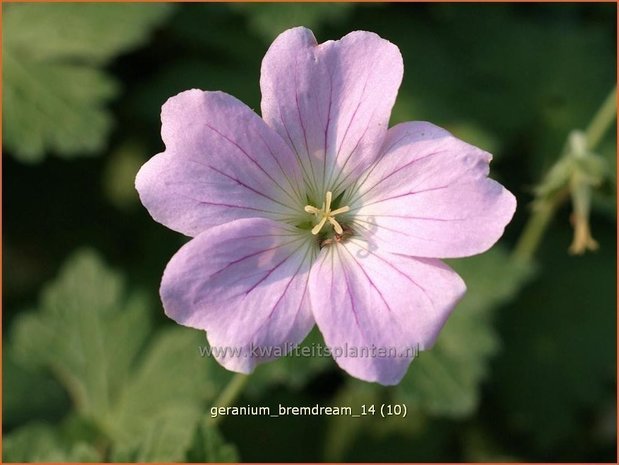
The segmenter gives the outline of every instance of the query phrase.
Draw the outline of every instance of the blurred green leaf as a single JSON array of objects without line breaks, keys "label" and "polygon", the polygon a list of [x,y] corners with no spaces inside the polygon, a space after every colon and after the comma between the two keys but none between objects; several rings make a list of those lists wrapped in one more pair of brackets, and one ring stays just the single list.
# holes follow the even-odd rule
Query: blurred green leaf
[{"label": "blurred green leaf", "polygon": [[150,30],[162,21],[171,11],[172,4],[153,4],[147,5],[132,3],[119,5],[115,4],[45,4],[27,3],[18,5],[9,5],[4,12],[4,36],[13,50],[35,61],[78,59],[91,63],[104,63],[119,54],[141,45],[146,41]]},{"label": "blurred green leaf", "polygon": [[433,349],[420,353],[419,358],[413,361],[408,373],[394,391],[394,399],[429,414],[462,417],[468,415],[478,406],[480,384],[488,373],[489,358],[498,350],[499,342],[491,321],[492,311],[512,298],[525,282],[531,270],[511,260],[504,250],[496,247],[490,251],[475,257],[456,261],[451,265],[462,276],[468,287],[467,293],[448,320]]},{"label": "blurred green leaf", "polygon": [[77,253],[67,261],[56,280],[45,288],[40,299],[39,311],[20,315],[13,328],[12,343],[15,355],[24,366],[51,368],[68,390],[77,408],[86,416],[99,419],[104,419],[127,380],[134,359],[144,342],[150,328],[146,312],[147,301],[141,296],[126,297],[121,277],[101,263],[100,259],[92,252],[85,250]]},{"label": "blurred green leaf", "polygon": [[62,443],[56,432],[51,426],[40,423],[34,423],[19,429],[4,437],[3,442],[3,462],[97,462],[102,460],[99,454],[92,446],[82,442],[69,446]]},{"label": "blurred green leaf", "polygon": [[218,430],[209,424],[209,418],[203,417],[199,423],[192,446],[188,453],[186,458],[187,462],[203,462],[232,463],[240,461],[238,453],[235,447],[225,442]]},{"label": "blurred green leaf", "polygon": [[91,154],[103,146],[112,123],[111,116],[103,107],[104,103],[117,94],[117,86],[109,77],[97,70],[83,65],[66,63],[46,62],[40,63],[20,58],[6,45],[3,51],[4,94],[3,101],[5,110],[3,120],[5,138],[4,142],[11,153],[22,161],[29,162],[41,161],[48,150],[56,151],[60,156],[74,156]]},{"label": "blurred green leaf", "polygon": [[11,4],[4,10],[3,31],[3,74],[4,78],[3,97],[4,111],[3,115],[4,141],[10,152],[24,162],[41,161],[47,152],[52,151],[63,157],[91,155],[103,146],[112,124],[111,117],[104,104],[119,92],[116,83],[98,67],[117,55],[143,43],[151,30],[165,18],[171,9],[167,4],[44,4]]},{"label": "blurred green leaf", "polygon": [[143,461],[181,461],[191,441],[196,424],[205,405],[211,403],[222,388],[229,375],[212,360],[200,357],[199,347],[207,341],[202,333],[185,328],[172,328],[157,334],[119,399],[112,412],[113,421],[110,425],[116,446],[121,450],[137,449],[132,460]]},{"label": "blurred green leaf", "polygon": [[[182,462],[185,457],[185,453],[190,446],[200,412],[196,407],[184,406],[182,402],[174,406],[164,406],[148,413],[148,421],[143,423],[143,428],[138,431],[138,435],[132,437],[130,442],[115,443],[112,455],[113,461],[130,462]],[[153,392],[158,389],[150,387]]]},{"label": "blurred green leaf", "polygon": [[268,41],[273,40],[279,34],[292,27],[303,26],[312,29],[317,29],[324,24],[340,21],[346,17],[355,7],[355,3],[281,3],[273,4],[265,3],[261,4],[239,3],[233,3],[230,7],[245,14],[248,18],[249,25],[256,33]]},{"label": "blurred green leaf", "polygon": [[14,325],[11,338],[12,348],[18,358],[26,367],[51,369],[70,392],[80,416],[69,423],[71,431],[93,430],[92,435],[70,435],[74,440],[94,442],[94,438],[110,443],[112,458],[122,461],[182,461],[191,444],[202,410],[215,398],[230,375],[211,359],[201,357],[199,347],[207,342],[202,332],[176,327],[158,332],[144,350],[145,341],[151,330],[146,308],[147,301],[141,296],[127,296],[120,276],[105,266],[93,252],[84,249],[68,260],[57,280],[43,291],[39,311],[21,315]]}]

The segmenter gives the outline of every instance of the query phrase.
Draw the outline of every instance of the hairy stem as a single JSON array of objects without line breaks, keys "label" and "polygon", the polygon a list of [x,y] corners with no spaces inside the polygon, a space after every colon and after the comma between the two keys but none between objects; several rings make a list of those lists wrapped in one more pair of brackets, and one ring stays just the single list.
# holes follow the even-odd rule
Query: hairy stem
[{"label": "hairy stem", "polygon": [[[557,209],[568,197],[569,190],[561,190],[552,196],[535,200],[533,210],[515,247],[512,257],[520,261],[531,261],[541,243],[542,237]],[[617,103],[617,90],[615,85],[591,121],[585,132],[587,150],[593,151],[601,141],[606,133],[611,127],[616,117]]]}]

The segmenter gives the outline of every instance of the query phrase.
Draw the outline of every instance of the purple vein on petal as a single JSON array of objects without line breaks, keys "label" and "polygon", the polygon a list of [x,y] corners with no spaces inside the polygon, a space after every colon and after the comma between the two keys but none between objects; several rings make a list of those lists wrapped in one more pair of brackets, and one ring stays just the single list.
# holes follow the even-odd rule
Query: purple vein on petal
[{"label": "purple vein on petal", "polygon": [[[408,134],[404,134],[389,146],[386,150],[382,150],[380,155],[360,178],[355,184],[351,192],[348,196],[348,203],[352,203],[355,199],[354,197],[361,188],[372,173],[380,164],[381,159],[396,145],[398,144],[408,136]],[[349,176],[342,180],[343,183]]]},{"label": "purple vein on petal", "polygon": [[186,198],[194,201],[200,204],[215,206],[220,206],[228,208],[244,209],[245,210],[257,211],[274,215],[278,216],[282,214],[279,212],[273,212],[268,210],[252,207],[229,204],[214,202],[207,201],[192,197],[188,195],[182,194],[177,194]]},{"label": "purple vein on petal", "polygon": [[[199,165],[212,170],[225,177],[235,182],[241,186],[273,202],[281,205],[287,208],[292,210],[292,208],[251,187],[242,182],[237,178],[226,173],[216,168],[211,165],[191,158],[188,161]],[[208,184],[204,183],[206,185]]]},{"label": "purple vein on petal", "polygon": [[[367,86],[369,79],[369,73],[366,77],[357,106],[352,114],[346,129],[339,144],[335,159],[335,164],[339,160],[339,156],[342,148],[349,133],[349,131],[356,117],[358,110],[363,102],[363,98],[366,92]],[[374,109],[369,119],[365,129],[361,136],[357,141],[354,148],[348,155],[343,164],[339,167],[339,171],[333,183],[335,185],[348,162],[352,156],[352,155],[357,149],[360,143],[364,138],[367,132],[375,114],[375,110]],[[331,184],[331,178],[333,175],[333,166],[329,174],[329,184]],[[347,174],[343,181],[350,176]],[[334,186],[332,190],[336,190]]]},{"label": "purple vein on petal", "polygon": [[380,290],[375,284],[364,268],[354,256],[346,247],[342,247],[348,254],[352,259],[364,275],[370,284],[376,291],[385,305],[389,313],[394,313]]},{"label": "purple vein on petal", "polygon": [[[322,181],[323,179],[322,191],[327,191],[326,176],[327,155],[328,145],[328,135],[330,127],[331,119],[331,112],[333,96],[333,77],[332,70],[329,70],[329,103],[327,117],[327,122],[324,131],[324,143],[323,166],[323,174]],[[334,162],[337,162],[337,154],[336,158]]]},{"label": "purple vein on petal", "polygon": [[[291,241],[283,243],[278,244],[274,246],[251,253],[236,260],[229,262],[222,268],[217,271],[210,276],[213,277],[225,271],[230,267],[243,261],[253,257],[270,251],[275,250],[296,242],[300,240],[305,240],[301,236]],[[294,250],[299,250],[300,247]],[[252,238],[249,235],[248,238]],[[261,237],[266,237],[265,235]]]},{"label": "purple vein on petal", "polygon": [[294,208],[291,207],[253,188],[244,183],[237,178],[222,171],[214,167],[209,165],[208,167],[214,171],[227,178],[235,182],[241,186],[269,200],[286,208],[295,212]]},{"label": "purple vein on petal", "polygon": [[[436,310],[434,303],[427,293],[425,289],[409,276],[379,255],[370,250],[369,248],[363,247],[361,241],[355,241],[357,246],[387,265],[410,282],[422,292],[429,302],[432,308]],[[425,260],[424,263],[428,263]]]},{"label": "purple vein on petal", "polygon": [[357,141],[355,145],[340,168],[338,175],[333,183],[334,184],[338,184],[332,189],[336,191],[355,173],[353,169],[341,180],[339,180],[339,177],[343,171],[343,170],[358,148],[361,142],[364,138],[372,123],[373,114],[360,137]]},{"label": "purple vein on petal", "polygon": [[358,223],[365,223],[370,225],[375,228],[383,229],[392,233],[414,238],[433,243],[442,244],[448,244],[450,241],[441,241],[434,238],[423,237],[413,234],[409,231],[403,231],[394,229],[377,223],[373,223],[369,221],[356,217],[354,221],[356,225],[364,229],[369,233],[372,234],[372,228],[364,226]]},{"label": "purple vein on petal", "polygon": [[[211,130],[238,149],[242,153],[261,171],[280,189],[284,192],[287,192],[278,182],[274,180],[270,174],[250,155],[237,143],[207,123],[204,123],[207,128]],[[261,194],[265,197],[271,200],[284,206],[284,204],[273,199],[263,194]],[[216,169],[209,165],[213,169],[217,171]],[[236,178],[235,180],[240,183]]]},{"label": "purple vein on petal", "polygon": [[[300,263],[296,271],[292,275],[290,279],[286,285],[284,290],[280,296],[265,320],[254,332],[249,340],[253,340],[258,333],[262,331],[263,327],[266,325],[267,321],[270,321],[277,307],[283,298],[287,291],[290,285],[296,277],[308,258],[308,256],[310,249],[308,246],[303,258]],[[302,296],[299,301],[299,305],[295,313],[295,321],[296,321],[300,312],[303,307],[305,296],[307,292],[308,283],[309,279],[309,273],[307,273],[305,285]],[[295,253],[299,250],[296,248]],[[294,254],[292,254],[287,258],[289,258]]]},{"label": "purple vein on petal", "polygon": [[298,88],[298,56],[295,60],[294,73],[293,72],[294,79],[295,99],[295,103],[300,124],[303,134],[305,145],[307,157],[309,161],[310,166],[309,167],[312,175],[315,188],[317,190],[318,186],[311,153],[310,152],[307,137],[306,129],[303,120],[299,103]]},{"label": "purple vein on petal", "polygon": [[281,172],[286,179],[291,189],[297,197],[296,200],[288,191],[284,190],[291,200],[295,201],[303,201],[300,193],[297,189],[296,183],[292,182],[285,170],[283,169],[279,160],[275,155],[271,147],[264,138],[260,132],[257,133],[259,137],[273,159],[278,166]]},{"label": "purple vein on petal", "polygon": [[[346,286],[346,292],[349,298],[351,306],[351,310],[353,314],[357,328],[358,328],[360,333],[364,334],[365,338],[365,332],[362,328],[360,324],[356,307],[353,294],[351,291],[351,287],[349,279],[348,274],[345,269],[345,265],[340,253],[339,249],[340,248],[336,247],[334,248],[338,255],[338,257],[343,269],[343,275]],[[332,270],[333,268],[333,257],[332,259]],[[335,273],[331,273],[332,276]],[[332,284],[333,282],[333,276],[332,278]]]},{"label": "purple vein on petal", "polygon": [[268,270],[264,277],[261,279],[247,290],[245,292],[246,297],[249,293],[250,293],[270,276],[274,272],[282,265],[300,249],[300,247],[293,252],[289,255],[285,257],[282,261],[275,265],[272,269]]},{"label": "purple vein on petal", "polygon": [[[426,189],[418,191],[413,191],[400,194],[390,197],[385,198],[381,198],[372,202],[367,203],[355,208],[351,209],[351,211],[355,210],[359,210],[369,206],[404,197],[411,195],[421,194],[422,193],[434,191],[442,190],[446,189],[450,187],[450,185],[446,185],[444,186],[440,186]],[[380,214],[375,214],[374,216],[383,216]]]},{"label": "purple vein on petal", "polygon": [[[281,109],[281,105],[278,100],[278,112],[280,121],[286,133],[286,135],[291,145],[291,147],[296,156],[296,157],[303,172],[304,176],[308,183],[312,182],[311,181],[307,169],[303,160],[292,138]],[[311,187],[315,190],[318,189],[314,186]]]},{"label": "purple vein on petal", "polygon": [[424,221],[449,222],[465,221],[469,218],[445,218],[423,217],[407,215],[388,214],[384,214],[380,213],[381,214],[377,214],[371,215],[377,217],[395,218],[406,219],[410,219]]},{"label": "purple vein on petal", "polygon": [[[356,201],[365,196],[374,189],[388,179],[401,171],[421,161],[430,157],[447,153],[446,151],[437,151],[412,160],[404,165],[401,166],[396,169],[383,177],[370,187],[357,196],[354,200]],[[360,189],[357,189],[356,194],[358,193]]]}]

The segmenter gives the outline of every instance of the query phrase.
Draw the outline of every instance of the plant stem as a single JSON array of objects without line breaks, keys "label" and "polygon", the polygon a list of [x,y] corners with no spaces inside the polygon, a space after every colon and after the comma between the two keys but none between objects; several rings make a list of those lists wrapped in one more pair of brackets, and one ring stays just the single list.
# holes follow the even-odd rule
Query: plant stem
[{"label": "plant stem", "polygon": [[533,212],[526,224],[515,247],[512,257],[517,260],[522,261],[529,261],[532,259],[551,220],[557,207],[566,196],[556,196],[551,199],[543,202],[535,203]]},{"label": "plant stem", "polygon": [[[249,375],[238,373],[236,373],[231,379],[214,403],[213,406],[218,407],[227,407],[232,405],[240,394],[249,379]],[[210,418],[210,425],[217,425],[221,420],[223,416],[219,415],[218,416]]]},{"label": "plant stem", "polygon": [[[531,261],[553,216],[557,209],[567,197],[567,191],[561,191],[551,197],[543,199],[538,199],[534,202],[533,213],[528,220],[512,254],[513,259],[521,261]],[[617,89],[615,85],[591,121],[585,133],[587,149],[593,152],[611,126],[616,117],[617,103]]]},{"label": "plant stem", "polygon": [[605,134],[610,127],[616,116],[617,106],[617,88],[615,87],[609,94],[589,125],[585,133],[587,144],[587,148],[590,150],[594,150],[602,139]]}]

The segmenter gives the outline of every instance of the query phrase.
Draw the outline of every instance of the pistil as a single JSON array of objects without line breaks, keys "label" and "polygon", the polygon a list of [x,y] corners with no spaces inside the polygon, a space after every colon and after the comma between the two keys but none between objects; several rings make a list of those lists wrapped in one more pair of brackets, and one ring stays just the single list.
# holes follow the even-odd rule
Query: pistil
[{"label": "pistil", "polygon": [[335,218],[336,215],[347,212],[351,209],[348,205],[331,211],[332,191],[327,191],[325,197],[321,210],[311,205],[307,205],[303,208],[306,212],[315,215],[319,220],[312,230],[312,234],[317,235],[328,221],[330,223],[337,234],[343,234],[343,228]]}]

